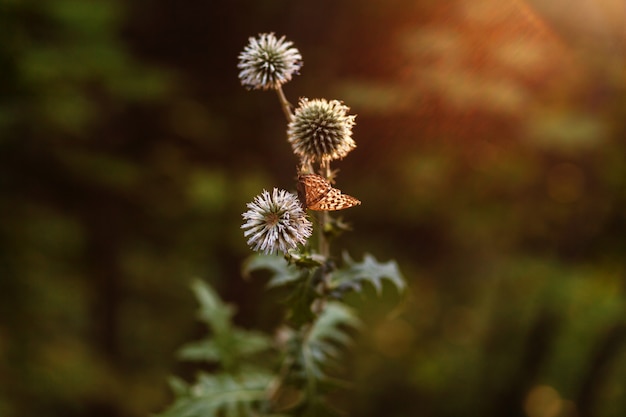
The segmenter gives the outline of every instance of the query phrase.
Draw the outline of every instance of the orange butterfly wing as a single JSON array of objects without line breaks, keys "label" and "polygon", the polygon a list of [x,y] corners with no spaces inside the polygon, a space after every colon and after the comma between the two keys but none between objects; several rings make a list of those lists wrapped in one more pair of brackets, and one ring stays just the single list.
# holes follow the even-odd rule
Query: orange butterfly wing
[{"label": "orange butterfly wing", "polygon": [[341,191],[332,187],[330,183],[323,177],[315,174],[305,174],[299,176],[297,185],[299,198],[302,203],[303,207],[313,210],[320,211],[334,211],[349,208],[361,204],[359,200],[351,196],[341,193]]}]

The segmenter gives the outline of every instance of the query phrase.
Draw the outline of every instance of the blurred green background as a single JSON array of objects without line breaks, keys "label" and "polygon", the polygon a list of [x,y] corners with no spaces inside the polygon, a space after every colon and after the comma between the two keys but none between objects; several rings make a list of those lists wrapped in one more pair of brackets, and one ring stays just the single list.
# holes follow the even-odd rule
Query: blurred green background
[{"label": "blurred green background", "polygon": [[621,0],[452,0],[240,1],[4,0],[0,7],[0,407],[0,416],[137,417],[161,410],[172,398],[165,381],[169,374],[192,375],[193,368],[175,361],[174,352],[180,345],[201,335],[194,319],[196,305],[188,286],[194,276],[208,280],[237,308],[240,325],[271,330],[278,317],[262,282],[243,282],[239,264],[250,254],[240,229],[245,204],[264,188],[295,189],[295,160],[285,140],[285,121],[274,93],[243,90],[237,78],[237,56],[252,35],[273,31],[292,40],[305,58],[302,74],[284,87],[292,103],[301,96],[342,100],[358,115],[354,135],[358,148],[338,164],[340,188],[364,201],[361,207],[341,213],[356,229],[335,244],[359,259],[368,251],[384,262],[395,257],[409,282],[410,296],[391,316],[386,299],[365,303],[363,314],[368,325],[350,361],[354,389],[339,399],[353,416],[624,417],[626,411],[626,5]]}]

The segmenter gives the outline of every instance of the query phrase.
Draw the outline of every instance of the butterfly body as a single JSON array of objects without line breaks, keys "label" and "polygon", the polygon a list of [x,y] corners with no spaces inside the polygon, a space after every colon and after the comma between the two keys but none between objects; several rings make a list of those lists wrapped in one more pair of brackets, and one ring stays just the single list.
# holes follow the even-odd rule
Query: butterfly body
[{"label": "butterfly body", "polygon": [[332,211],[345,209],[362,204],[359,200],[351,196],[342,193],[339,189],[333,188],[329,181],[317,174],[301,174],[298,178],[298,182],[297,186],[299,198],[304,208],[306,208],[317,211]]}]

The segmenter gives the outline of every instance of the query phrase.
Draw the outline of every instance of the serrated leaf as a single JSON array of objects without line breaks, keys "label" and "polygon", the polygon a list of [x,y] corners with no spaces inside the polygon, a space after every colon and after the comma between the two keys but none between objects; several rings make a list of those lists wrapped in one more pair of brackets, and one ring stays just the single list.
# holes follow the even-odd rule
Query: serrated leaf
[{"label": "serrated leaf", "polygon": [[168,380],[168,384],[170,388],[177,398],[178,397],[183,396],[188,394],[189,390],[189,385],[182,379],[177,377],[171,376]]},{"label": "serrated leaf", "polygon": [[231,319],[235,311],[234,307],[223,302],[214,290],[206,283],[196,278],[192,283],[191,287],[200,305],[200,309],[198,315],[200,320],[206,323],[213,332],[217,334],[228,332],[231,326]]},{"label": "serrated leaf", "polygon": [[319,278],[320,271],[319,269],[312,273],[307,272],[304,279],[297,282],[292,290],[290,295],[286,301],[286,303],[290,308],[286,319],[297,328],[314,319],[315,315],[311,309],[312,304],[319,295],[315,288]]},{"label": "serrated leaf", "polygon": [[156,416],[160,417],[246,417],[256,414],[255,410],[259,404],[265,400],[268,386],[272,382],[273,375],[258,373],[246,373],[236,376],[228,374],[204,374],[200,375],[197,382],[190,389],[187,396],[181,397],[169,408]]},{"label": "serrated leaf", "polygon": [[382,293],[383,281],[385,279],[391,282],[399,291],[403,291],[406,287],[406,283],[400,272],[396,262],[394,260],[384,263],[380,263],[370,254],[365,254],[362,262],[358,263],[352,260],[348,254],[344,252],[343,256],[344,266],[333,273],[331,285],[334,289],[342,287],[360,291],[363,283],[368,282],[373,285],[378,294]]},{"label": "serrated leaf", "polygon": [[230,354],[239,357],[250,356],[269,349],[272,345],[272,339],[263,333],[259,332],[240,329],[233,329],[228,341],[228,346],[220,346],[213,337],[189,343],[181,348],[178,353],[178,357],[183,360],[212,362],[219,361],[221,357],[221,352],[224,348],[228,349]]},{"label": "serrated leaf", "polygon": [[272,338],[261,332],[244,330],[237,329],[234,335],[234,340],[236,345],[239,346],[239,351],[242,356],[248,356],[256,354],[271,348],[273,344]]},{"label": "serrated leaf", "polygon": [[302,345],[302,353],[303,367],[307,375],[307,379],[312,377],[317,380],[326,379],[325,369],[332,366],[334,361],[338,359],[340,355],[340,348],[348,346],[352,342],[352,338],[349,332],[351,328],[353,329],[361,327],[361,323],[353,310],[343,304],[336,302],[328,302],[324,309],[312,326]]},{"label": "serrated leaf", "polygon": [[326,400],[325,394],[340,388],[346,388],[346,383],[331,375],[332,371],[340,368],[340,359],[345,350],[353,341],[351,333],[362,325],[354,310],[342,303],[330,301],[325,304],[321,312],[308,329],[304,328],[299,331],[294,331],[288,344],[292,349],[287,355],[295,360],[291,365],[290,374],[288,379],[292,385],[302,390],[303,395],[294,408],[289,409],[291,416],[319,416],[336,415],[332,407]]},{"label": "serrated leaf", "polygon": [[361,326],[361,322],[356,314],[354,310],[343,304],[338,302],[328,302],[320,315],[314,324],[308,336],[309,342],[312,343],[326,339],[335,341],[344,345],[348,343],[351,338],[346,338],[346,333],[340,329],[343,327],[358,328]]},{"label": "serrated leaf", "polygon": [[211,333],[209,338],[187,344],[179,350],[178,355],[180,359],[196,361],[205,361],[219,364],[225,371],[237,372],[249,357],[268,349],[272,346],[272,339],[263,333],[243,329],[235,327],[231,320],[234,311],[233,307],[221,301],[216,292],[207,284],[197,279],[191,284],[200,304],[200,319],[207,324]]},{"label": "serrated leaf", "polygon": [[220,359],[220,352],[213,339],[204,339],[202,340],[188,343],[177,351],[177,358],[181,360],[195,361],[218,362]]},{"label": "serrated leaf", "polygon": [[242,271],[245,278],[249,278],[251,273],[258,270],[267,270],[272,274],[270,280],[267,285],[269,287],[276,287],[292,283],[301,279],[302,278],[303,270],[299,269],[295,266],[289,263],[281,256],[259,254],[248,258],[244,264]]}]

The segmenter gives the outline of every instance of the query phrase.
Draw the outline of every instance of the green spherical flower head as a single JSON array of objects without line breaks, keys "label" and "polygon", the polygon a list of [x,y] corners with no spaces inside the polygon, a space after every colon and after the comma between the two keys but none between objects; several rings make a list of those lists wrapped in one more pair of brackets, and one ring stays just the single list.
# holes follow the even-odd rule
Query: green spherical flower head
[{"label": "green spherical flower head", "polygon": [[244,237],[248,237],[247,244],[255,251],[261,251],[267,254],[271,254],[279,251],[285,253],[301,244],[305,243],[312,233],[312,223],[308,220],[297,196],[284,190],[274,188],[272,194],[265,190],[251,202],[247,204],[249,210],[241,215],[247,221],[240,227],[245,230]]},{"label": "green spherical flower head", "polygon": [[285,40],[284,36],[278,40],[273,33],[263,33],[256,38],[250,37],[248,44],[240,54],[238,66],[240,70],[239,77],[242,85],[250,89],[277,89],[283,84],[291,80],[293,73],[297,74],[302,66],[302,58],[298,50],[292,47],[293,43]]},{"label": "green spherical flower head", "polygon": [[355,115],[347,115],[349,108],[339,101],[335,100],[316,99],[310,100],[302,98],[288,127],[288,139],[292,146],[294,153],[299,156],[303,164],[318,162],[324,163],[332,160],[344,158],[356,145],[352,137],[352,128],[355,123]]}]

